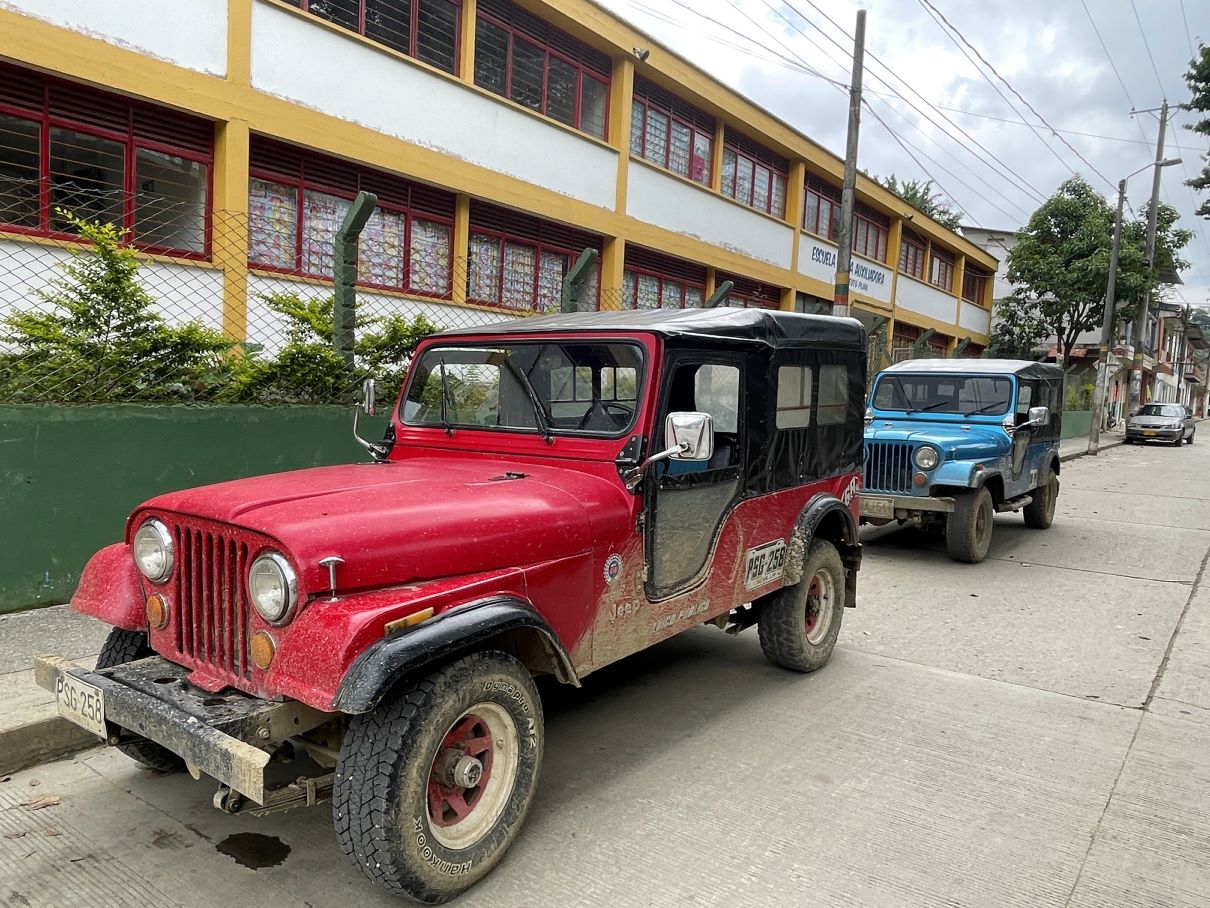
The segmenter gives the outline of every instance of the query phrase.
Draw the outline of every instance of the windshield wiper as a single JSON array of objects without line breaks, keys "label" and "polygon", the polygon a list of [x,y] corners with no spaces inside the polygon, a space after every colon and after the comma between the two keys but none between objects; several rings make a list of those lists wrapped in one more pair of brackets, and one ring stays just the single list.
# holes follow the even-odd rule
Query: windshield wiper
[{"label": "windshield wiper", "polygon": [[950,404],[953,401],[947,400],[940,400],[942,401],[937,401],[925,407],[908,410],[906,411],[906,415],[911,415],[922,412],[929,412],[946,405]]},{"label": "windshield wiper", "polygon": [[997,401],[969,411],[965,411],[961,414],[965,417],[982,413],[990,409],[1006,406],[1004,401]]},{"label": "windshield wiper", "polygon": [[537,424],[545,442],[549,444],[553,443],[554,438],[547,422],[546,416],[536,392],[528,378],[512,361],[510,356],[506,354],[504,360],[504,364],[525,390],[533,408]]},{"label": "windshield wiper", "polygon": [[443,359],[439,361],[440,384],[440,419],[442,427],[449,437],[453,437],[454,431],[449,423],[447,410],[448,390],[446,379],[445,360]]}]

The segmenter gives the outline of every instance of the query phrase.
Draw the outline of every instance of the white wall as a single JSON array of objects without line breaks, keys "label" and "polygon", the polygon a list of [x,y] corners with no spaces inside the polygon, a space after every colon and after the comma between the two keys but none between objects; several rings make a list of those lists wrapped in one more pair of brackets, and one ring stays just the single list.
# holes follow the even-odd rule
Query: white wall
[{"label": "white wall", "polygon": [[986,310],[963,300],[961,304],[960,317],[960,326],[966,330],[981,334],[988,334],[990,330],[990,313]]},{"label": "white wall", "polygon": [[259,1],[253,7],[252,84],[261,91],[537,185],[599,207],[612,209],[615,205],[617,154],[612,150],[427,71],[304,18]]},{"label": "white wall", "polygon": [[[857,255],[851,258],[850,293],[855,293],[887,304],[891,302],[892,272],[886,267]],[[835,278],[837,258],[837,246],[804,233],[800,235],[798,270],[804,275],[831,285]]]},{"label": "white wall", "polygon": [[227,0],[116,0],[0,0],[0,9],[7,9],[193,70],[221,76],[226,75]]},{"label": "white wall", "polygon": [[900,275],[897,285],[895,305],[940,321],[953,323],[956,309],[956,299],[942,291],[916,280]]},{"label": "white wall", "polygon": [[791,268],[793,229],[770,218],[753,212],[706,189],[677,178],[636,160],[631,160],[628,167],[627,214],[641,221],[713,244],[786,269]]}]

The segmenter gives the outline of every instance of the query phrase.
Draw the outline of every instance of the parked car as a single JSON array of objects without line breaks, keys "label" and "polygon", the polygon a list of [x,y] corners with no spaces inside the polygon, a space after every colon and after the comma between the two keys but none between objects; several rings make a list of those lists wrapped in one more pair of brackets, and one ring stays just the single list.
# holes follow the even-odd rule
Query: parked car
[{"label": "parked car", "polygon": [[959,562],[978,563],[986,557],[992,537],[994,512],[1023,511],[1026,526],[1045,530],[1052,523],[1059,487],[1059,455],[1064,375],[1056,365],[1022,361],[981,359],[910,360],[890,366],[876,377],[866,416],[864,485],[860,509],[864,521],[880,525],[896,521],[945,534],[950,556]]},{"label": "parked car", "polygon": [[[535,792],[545,741],[536,674],[574,685],[595,670],[702,623],[736,633],[756,624],[763,653],[776,665],[804,673],[821,668],[831,656],[845,608],[856,605],[866,336],[856,320],[755,310],[570,313],[437,334],[419,345],[383,442],[362,441],[376,463],[326,467],[252,478],[162,495],[134,509],[122,542],[97,552],[84,570],[72,607],[115,626],[93,671],[50,656],[38,660],[38,682],[56,693],[61,713],[148,767],[217,778],[216,807],[261,812],[331,800],[337,842],[351,861],[382,889],[430,904],[449,900],[491,871],[516,837]],[[269,784],[265,766],[304,753],[321,767],[282,787]]]},{"label": "parked car", "polygon": [[1193,443],[1196,429],[1191,408],[1175,403],[1150,403],[1142,406],[1128,421],[1126,427],[1125,444],[1148,441],[1167,441],[1178,447],[1184,442]]}]

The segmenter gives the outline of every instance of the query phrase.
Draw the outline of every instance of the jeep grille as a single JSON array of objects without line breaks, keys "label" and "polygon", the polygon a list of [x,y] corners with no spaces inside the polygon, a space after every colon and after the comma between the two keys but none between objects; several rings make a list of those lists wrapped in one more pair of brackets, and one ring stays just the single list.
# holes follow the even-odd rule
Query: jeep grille
[{"label": "jeep grille", "polygon": [[911,488],[913,467],[912,460],[914,445],[904,442],[866,442],[864,447],[865,453],[864,488],[873,491],[900,493],[911,493]]}]

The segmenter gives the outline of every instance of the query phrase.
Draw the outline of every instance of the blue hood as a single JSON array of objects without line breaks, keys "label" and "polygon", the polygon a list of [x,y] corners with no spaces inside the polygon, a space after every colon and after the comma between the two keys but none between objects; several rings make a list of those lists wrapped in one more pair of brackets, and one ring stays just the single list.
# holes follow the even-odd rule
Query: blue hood
[{"label": "blue hood", "polygon": [[873,424],[865,429],[865,442],[909,442],[915,445],[928,443],[940,448],[944,460],[978,460],[1002,455],[1011,449],[1011,441],[1000,425],[971,423],[969,430],[963,430],[958,425],[934,422],[898,421],[886,426],[887,420],[876,418]]}]

